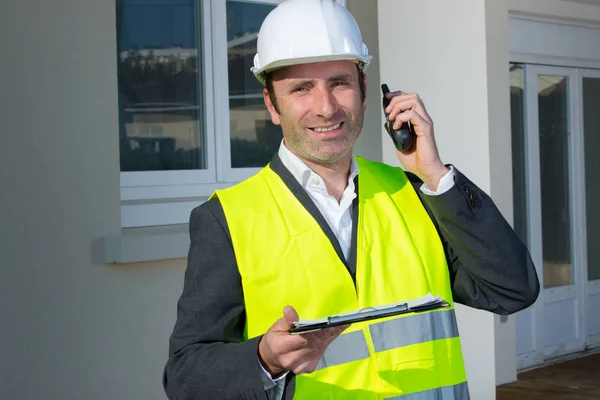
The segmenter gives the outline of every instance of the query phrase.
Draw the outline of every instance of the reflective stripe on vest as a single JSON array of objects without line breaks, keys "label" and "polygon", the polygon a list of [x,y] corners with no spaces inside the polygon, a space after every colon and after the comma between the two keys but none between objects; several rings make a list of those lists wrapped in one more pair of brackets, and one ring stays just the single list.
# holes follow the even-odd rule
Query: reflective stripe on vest
[{"label": "reflective stripe on vest", "polygon": [[361,330],[341,335],[332,342],[327,348],[320,360],[316,368],[316,370],[347,363],[358,360],[369,358],[369,351],[363,331]]},{"label": "reflective stripe on vest", "polygon": [[[437,312],[411,315],[405,317],[372,324],[369,327],[375,352],[380,352],[397,348],[430,341],[458,337],[458,330],[454,310],[445,310]],[[370,357],[368,347],[362,330],[349,333],[340,335],[326,350],[318,364],[316,370],[363,359]]]},{"label": "reflective stripe on vest", "polygon": [[438,388],[417,393],[394,397],[384,399],[387,400],[461,400],[470,398],[469,397],[468,385],[466,381],[457,385]]},{"label": "reflective stripe on vest", "polygon": [[443,311],[412,315],[379,323],[374,323],[370,325],[370,330],[373,343],[376,352],[378,352],[429,341],[458,337],[458,330],[454,310],[445,310]]},{"label": "reflective stripe on vest", "polygon": [[[249,339],[264,334],[275,321],[281,318],[285,305],[293,305],[301,319],[316,319],[364,308],[421,297],[429,293],[440,296],[450,303],[450,308],[443,311],[430,311],[353,324],[327,348],[314,372],[296,375],[294,399],[380,399],[429,393],[437,400],[446,399],[447,389],[463,383],[466,378],[456,323],[447,262],[440,238],[420,199],[402,169],[357,158],[360,172],[358,176],[358,217],[356,235],[356,271],[355,282],[318,223],[271,168],[267,167],[242,183],[216,193],[220,200],[227,222],[243,288],[246,318],[244,338]],[[449,397],[453,400],[468,400],[468,393],[460,397]]]}]

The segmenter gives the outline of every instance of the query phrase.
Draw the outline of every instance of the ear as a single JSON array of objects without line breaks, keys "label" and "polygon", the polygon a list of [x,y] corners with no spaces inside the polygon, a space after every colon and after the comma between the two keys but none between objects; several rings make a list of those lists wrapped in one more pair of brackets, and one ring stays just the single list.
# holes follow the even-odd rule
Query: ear
[{"label": "ear", "polygon": [[280,120],[279,115],[271,101],[268,91],[265,87],[263,90],[263,95],[264,101],[268,111],[269,112],[271,117],[272,123],[276,125],[280,125]]},{"label": "ear", "polygon": [[363,112],[366,112],[367,106],[367,97],[368,89],[367,74],[365,74],[363,75],[363,79],[365,90],[365,98],[363,104]]}]

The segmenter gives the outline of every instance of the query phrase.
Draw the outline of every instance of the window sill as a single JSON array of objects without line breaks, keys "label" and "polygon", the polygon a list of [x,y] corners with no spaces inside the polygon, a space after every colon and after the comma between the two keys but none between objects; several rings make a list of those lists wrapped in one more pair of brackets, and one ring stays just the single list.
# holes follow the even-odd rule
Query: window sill
[{"label": "window sill", "polygon": [[122,264],[154,261],[171,259],[186,258],[189,247],[189,236],[187,223],[175,225],[137,228],[122,229],[121,234],[117,235],[104,237],[104,261],[108,264]]}]

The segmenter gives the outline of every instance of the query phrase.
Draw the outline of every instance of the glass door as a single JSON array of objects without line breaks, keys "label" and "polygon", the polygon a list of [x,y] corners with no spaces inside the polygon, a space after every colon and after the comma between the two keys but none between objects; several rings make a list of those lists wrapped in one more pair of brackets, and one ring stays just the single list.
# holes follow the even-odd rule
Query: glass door
[{"label": "glass door", "polygon": [[580,278],[581,262],[581,253],[576,250],[578,226],[576,206],[582,196],[576,190],[577,146],[573,139],[576,128],[577,84],[573,69],[532,66],[527,69],[528,102],[538,111],[529,115],[532,128],[537,122],[537,129],[531,129],[528,136],[529,143],[528,156],[537,163],[528,163],[529,173],[538,177],[539,187],[530,193],[532,200],[540,206],[531,211],[531,228],[537,232],[538,262],[542,268],[543,306],[541,318],[541,331],[537,333],[544,360],[558,357],[583,349],[585,339],[583,333],[583,286]]},{"label": "glass door", "polygon": [[585,253],[587,267],[585,283],[586,294],[585,301],[586,312],[585,321],[587,338],[586,342],[589,347],[600,345],[600,201],[600,158],[599,154],[600,146],[600,70],[582,70],[580,76],[582,99],[581,116],[583,131],[585,197],[585,228],[586,240],[584,244],[588,248]]},{"label": "glass door", "polygon": [[537,364],[584,349],[586,341],[584,326],[584,255],[581,244],[584,239],[585,214],[582,207],[584,192],[581,131],[579,114],[580,88],[576,69],[529,65],[523,66],[513,65],[511,73],[511,92],[513,148],[515,227],[517,232],[528,245],[533,259],[537,267],[542,286],[540,297],[535,306],[517,315],[517,354],[520,368]]}]

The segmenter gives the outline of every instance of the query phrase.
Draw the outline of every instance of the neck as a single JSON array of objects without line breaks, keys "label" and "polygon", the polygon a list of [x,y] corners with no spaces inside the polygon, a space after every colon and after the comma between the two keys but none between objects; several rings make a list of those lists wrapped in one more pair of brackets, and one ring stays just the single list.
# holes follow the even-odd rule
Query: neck
[{"label": "neck", "polygon": [[348,184],[348,179],[350,172],[352,157],[351,153],[342,159],[334,163],[328,164],[318,164],[307,160],[303,160],[310,168],[322,178],[326,186],[328,193],[336,199],[338,203],[340,202],[342,195]]}]

